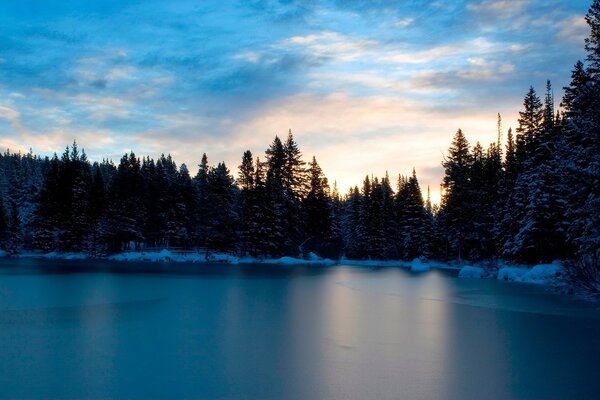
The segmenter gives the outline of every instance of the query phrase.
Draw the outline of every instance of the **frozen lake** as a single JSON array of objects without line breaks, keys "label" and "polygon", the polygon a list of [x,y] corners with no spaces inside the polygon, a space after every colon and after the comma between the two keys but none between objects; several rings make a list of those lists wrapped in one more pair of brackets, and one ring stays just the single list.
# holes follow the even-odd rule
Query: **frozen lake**
[{"label": "frozen lake", "polygon": [[[132,264],[136,274],[122,270],[123,264],[103,262],[67,262],[0,259],[0,398],[104,398],[165,399],[169,398],[232,399],[588,399],[600,396],[600,310],[598,306],[547,292],[543,287],[484,280],[461,280],[452,270],[415,273],[397,268],[313,267],[242,265],[235,266],[161,265],[162,269],[177,268],[175,275],[149,271],[158,265]],[[90,271],[89,268],[121,268],[118,272]]]}]

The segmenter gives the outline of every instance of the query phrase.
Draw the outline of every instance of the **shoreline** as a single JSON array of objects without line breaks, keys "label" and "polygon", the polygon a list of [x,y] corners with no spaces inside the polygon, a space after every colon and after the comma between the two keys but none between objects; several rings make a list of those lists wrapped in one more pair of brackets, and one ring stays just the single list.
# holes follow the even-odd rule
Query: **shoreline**
[{"label": "shoreline", "polygon": [[559,260],[549,264],[542,264],[531,266],[509,264],[503,261],[498,262],[497,268],[492,269],[484,267],[485,263],[457,262],[444,262],[433,260],[415,259],[411,261],[401,260],[352,260],[344,259],[336,260],[321,258],[311,253],[308,259],[297,258],[286,256],[278,258],[256,258],[248,256],[240,257],[223,253],[177,253],[165,249],[160,251],[142,252],[125,252],[103,257],[93,257],[83,253],[68,253],[52,252],[48,253],[34,252],[27,252],[15,254],[9,254],[0,250],[0,257],[10,259],[24,259],[58,261],[85,261],[116,262],[124,264],[139,263],[150,265],[161,265],[161,268],[151,268],[151,270],[167,271],[171,269],[175,272],[183,271],[179,268],[173,268],[174,265],[188,264],[205,265],[246,265],[251,264],[289,266],[308,266],[325,267],[342,266],[368,268],[382,268],[391,267],[407,269],[416,272],[425,272],[431,270],[450,270],[458,272],[457,279],[495,279],[503,281],[550,286],[556,285],[564,276],[564,268]]}]

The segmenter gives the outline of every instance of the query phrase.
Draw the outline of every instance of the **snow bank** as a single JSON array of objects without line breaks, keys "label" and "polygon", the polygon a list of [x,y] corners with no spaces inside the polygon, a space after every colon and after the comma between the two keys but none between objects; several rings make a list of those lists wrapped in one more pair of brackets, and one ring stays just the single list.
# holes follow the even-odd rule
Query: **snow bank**
[{"label": "snow bank", "polygon": [[523,278],[528,271],[528,268],[524,267],[503,267],[498,272],[497,279],[507,281],[522,282]]},{"label": "snow bank", "polygon": [[143,261],[158,262],[202,262],[207,260],[204,254],[196,253],[173,253],[168,250],[164,249],[159,252],[126,252],[117,254],[107,257],[109,260],[135,262]]},{"label": "snow bank", "polygon": [[479,279],[484,277],[488,275],[487,274],[486,272],[483,268],[474,266],[464,266],[460,271],[458,277],[460,278]]},{"label": "snow bank", "polygon": [[421,259],[417,258],[414,258],[410,264],[410,266],[411,270],[417,272],[428,271],[432,268],[431,267],[427,262],[423,262]]},{"label": "snow bank", "polygon": [[278,259],[273,259],[257,260],[253,262],[272,264],[285,265],[335,265],[336,263],[335,261],[328,259],[322,259],[318,257],[313,257],[307,260],[303,259],[285,256]]},{"label": "snow bank", "polygon": [[228,264],[251,263],[276,264],[285,265],[336,265],[335,261],[328,259],[323,259],[311,253],[308,260],[290,257],[284,257],[276,259],[258,259],[251,257],[246,257],[240,258],[230,254],[220,253],[174,253],[166,249],[159,252],[126,252],[114,255],[108,257],[109,260],[135,262],[147,261],[154,262],[179,262],[202,263],[224,263]]},{"label": "snow bank", "polygon": [[82,253],[72,253],[52,252],[48,253],[36,252],[26,252],[24,253],[20,253],[15,255],[15,257],[24,258],[38,258],[58,260],[84,260],[89,258],[88,254]]},{"label": "snow bank", "polygon": [[210,262],[223,263],[234,264],[238,264],[240,260],[238,257],[229,254],[217,253],[212,253],[205,257],[206,261]]},{"label": "snow bank", "polygon": [[346,266],[369,267],[406,267],[408,266],[407,262],[399,260],[389,260],[385,261],[381,260],[352,260],[342,259],[338,264]]},{"label": "snow bank", "polygon": [[543,264],[537,265],[531,268],[515,267],[505,267],[500,269],[498,273],[497,279],[501,280],[518,282],[540,284],[547,284],[564,275],[564,271],[562,265],[557,260],[551,264]]}]

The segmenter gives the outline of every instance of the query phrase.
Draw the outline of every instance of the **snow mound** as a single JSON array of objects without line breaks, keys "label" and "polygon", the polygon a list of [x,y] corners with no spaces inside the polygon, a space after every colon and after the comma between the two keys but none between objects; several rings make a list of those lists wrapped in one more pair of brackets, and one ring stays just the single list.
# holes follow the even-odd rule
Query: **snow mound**
[{"label": "snow mound", "polygon": [[551,264],[542,264],[534,266],[524,277],[525,281],[531,283],[537,283],[544,284],[554,280],[559,277],[563,276],[564,272],[562,266],[559,262],[555,262]]},{"label": "snow mound", "polygon": [[84,253],[67,253],[55,252],[51,252],[49,253],[40,254],[39,256],[43,258],[50,259],[73,260],[82,260],[90,258]]},{"label": "snow mound", "polygon": [[458,276],[459,278],[476,279],[480,279],[486,276],[486,272],[483,268],[474,266],[464,266],[460,271]]},{"label": "snow mound", "polygon": [[217,253],[212,253],[207,256],[206,257],[206,261],[210,262],[223,263],[234,264],[238,264],[239,262],[239,258],[235,256],[229,254]]},{"label": "snow mound", "polygon": [[336,263],[335,261],[328,259],[322,259],[315,255],[312,258],[309,254],[310,259],[309,260],[285,256],[278,259],[269,260],[265,260],[262,262],[283,265],[335,265]]},{"label": "snow mound", "polygon": [[178,254],[165,249],[158,252],[126,252],[113,255],[108,257],[109,260],[135,262],[145,261],[156,262],[197,262],[204,261],[205,258],[203,254],[195,253],[188,253]]},{"label": "snow mound", "polygon": [[286,256],[275,260],[273,261],[277,264],[289,265],[298,264],[304,263],[306,260]]},{"label": "snow mound", "polygon": [[529,270],[525,267],[503,267],[498,272],[497,279],[507,281],[522,282],[524,276]]},{"label": "snow mound", "polygon": [[3,257],[7,257],[8,255],[8,253],[6,251],[0,250],[0,258]]},{"label": "snow mound", "polygon": [[407,267],[407,262],[400,260],[354,260],[342,259],[340,261],[340,265],[348,266],[363,267]]},{"label": "snow mound", "polygon": [[423,262],[421,259],[417,258],[414,258],[410,264],[410,266],[411,270],[416,272],[429,271],[431,267],[427,262]]},{"label": "snow mound", "polygon": [[542,284],[550,283],[557,278],[563,276],[564,272],[561,263],[556,261],[551,264],[543,264],[537,265],[531,268],[507,267],[500,269],[498,273],[498,279],[501,280],[527,283]]}]

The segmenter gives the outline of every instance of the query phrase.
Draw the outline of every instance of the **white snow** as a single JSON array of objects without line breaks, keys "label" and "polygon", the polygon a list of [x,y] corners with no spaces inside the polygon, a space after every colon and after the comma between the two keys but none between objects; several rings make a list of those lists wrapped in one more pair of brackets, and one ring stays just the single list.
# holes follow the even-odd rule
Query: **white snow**
[{"label": "white snow", "polygon": [[22,258],[41,258],[45,259],[68,260],[84,260],[89,258],[88,254],[82,253],[74,253],[52,252],[48,253],[36,252],[27,252],[23,253],[19,253],[15,255],[15,257]]},{"label": "white snow", "polygon": [[534,266],[529,272],[526,276],[527,282],[534,283],[538,283],[543,284],[553,280],[564,275],[564,270],[560,262],[556,261],[551,264],[542,264]]},{"label": "white snow", "polygon": [[498,272],[497,279],[507,281],[522,282],[523,278],[528,271],[528,268],[524,267],[503,267]]},{"label": "white snow", "polygon": [[206,261],[213,262],[221,263],[238,264],[240,259],[237,257],[229,254],[217,253],[210,253],[209,255],[205,257]]},{"label": "white snow", "polygon": [[339,263],[345,266],[370,267],[408,267],[407,262],[399,260],[385,260],[387,261],[379,260],[352,260],[342,259]]},{"label": "white snow", "polygon": [[287,256],[276,259],[257,259],[250,257],[245,257],[240,260],[241,262],[248,263],[277,264],[275,265],[324,265],[329,266],[338,264],[336,261],[329,259],[323,259],[317,256],[311,257],[309,254],[309,259],[304,259],[291,257]]},{"label": "white snow", "polygon": [[564,274],[563,268],[560,262],[556,261],[550,264],[540,264],[531,268],[521,267],[509,267],[501,268],[498,273],[497,279],[501,280],[518,282],[540,284],[548,284]]},{"label": "white snow", "polygon": [[168,250],[164,249],[158,252],[125,252],[113,255],[108,257],[109,260],[135,262],[133,261],[170,262],[206,262],[206,257],[204,253],[174,253]]},{"label": "white snow", "polygon": [[312,261],[317,261],[321,259],[318,255],[313,252],[310,252],[308,255],[308,259]]},{"label": "white snow", "polygon": [[559,261],[556,261],[550,264],[542,264],[531,267],[523,266],[509,266],[502,263],[500,268],[496,274],[492,274],[483,268],[475,266],[464,266],[459,273],[459,278],[483,278],[494,277],[499,280],[514,282],[537,284],[550,284],[565,273]]},{"label": "white snow", "polygon": [[233,255],[224,253],[181,253],[173,252],[165,249],[158,252],[126,252],[113,255],[108,257],[109,260],[122,261],[137,261],[166,262],[215,263],[225,263],[229,264],[250,263],[276,264],[287,265],[297,264],[308,265],[336,265],[335,261],[327,259],[323,259],[311,252],[308,260],[290,257],[284,257],[276,259],[259,259],[251,257],[237,257]]},{"label": "white snow", "polygon": [[464,266],[460,271],[458,277],[461,278],[465,278],[478,279],[482,278],[486,276],[486,272],[483,268],[474,266]]},{"label": "white snow", "polygon": [[411,270],[416,272],[429,271],[432,267],[427,263],[418,258],[414,258],[410,264],[410,266]]}]

